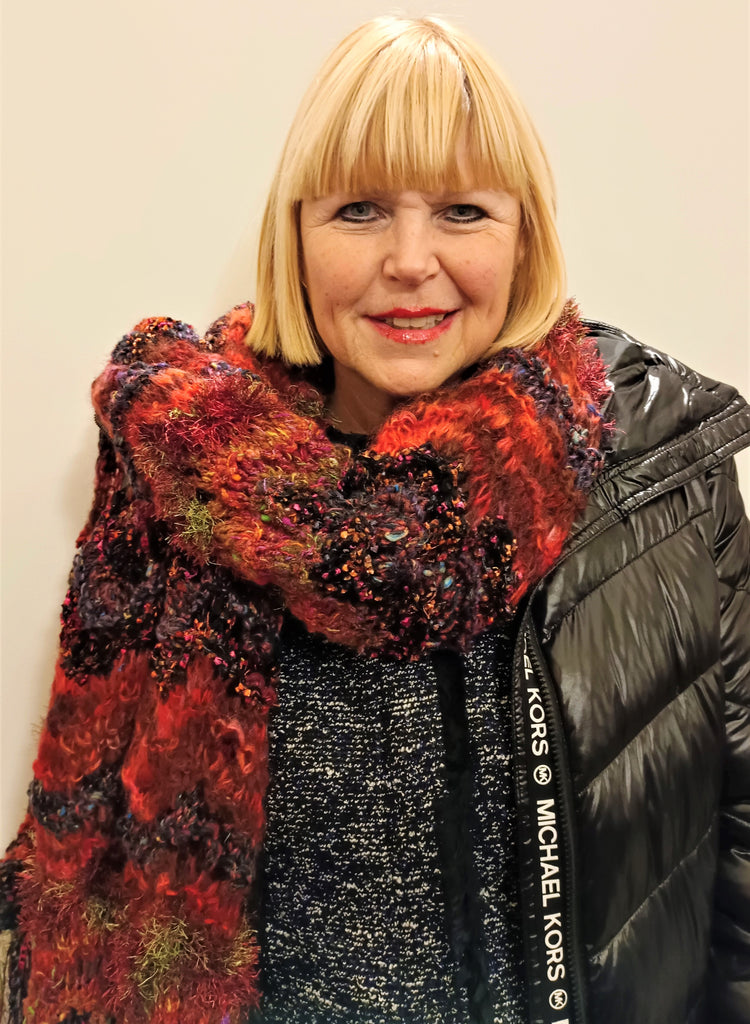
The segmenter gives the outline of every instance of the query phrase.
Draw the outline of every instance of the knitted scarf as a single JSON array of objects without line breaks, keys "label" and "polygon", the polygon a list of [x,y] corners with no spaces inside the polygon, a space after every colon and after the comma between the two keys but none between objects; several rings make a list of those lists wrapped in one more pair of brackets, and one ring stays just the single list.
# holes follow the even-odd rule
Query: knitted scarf
[{"label": "knitted scarf", "polygon": [[608,392],[602,364],[572,305],[533,353],[509,349],[433,393],[401,403],[360,455],[328,437],[322,393],[279,363],[259,361],[244,345],[252,307],[238,306],[199,339],[185,323],[163,318],[144,320],[119,343],[93,390],[101,437],[93,510],[78,545],[62,616],[61,651],[30,790],[29,813],[2,869],[9,914],[17,923],[10,970],[12,1020],[136,1024],[237,1024],[259,1003],[256,882],[265,826],[268,711],[285,700],[278,686],[279,633],[285,609],[314,633],[364,654],[414,660],[439,647],[466,652],[481,633],[512,614],[522,595],[554,564],[600,468],[607,429],[600,412]]}]

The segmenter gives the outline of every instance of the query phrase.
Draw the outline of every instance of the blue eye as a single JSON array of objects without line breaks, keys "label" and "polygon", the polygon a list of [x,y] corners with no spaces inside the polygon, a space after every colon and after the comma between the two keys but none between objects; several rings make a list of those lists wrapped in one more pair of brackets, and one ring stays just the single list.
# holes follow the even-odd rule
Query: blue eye
[{"label": "blue eye", "polygon": [[469,223],[480,220],[486,217],[486,212],[478,206],[473,204],[454,204],[446,209],[446,216],[448,220],[457,223]]},{"label": "blue eye", "polygon": [[345,205],[337,212],[337,217],[342,220],[355,223],[361,223],[371,221],[377,218],[377,208],[374,203],[367,201],[357,201]]}]

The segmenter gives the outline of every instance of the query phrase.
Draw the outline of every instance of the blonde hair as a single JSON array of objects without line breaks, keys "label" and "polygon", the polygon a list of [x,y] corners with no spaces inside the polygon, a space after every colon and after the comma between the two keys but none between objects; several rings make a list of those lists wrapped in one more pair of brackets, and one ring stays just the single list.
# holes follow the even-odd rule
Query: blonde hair
[{"label": "blonde hair", "polygon": [[300,366],[322,361],[314,323],[302,289],[299,214],[301,200],[339,192],[356,193],[410,189],[430,192],[471,188],[499,188],[517,197],[521,208],[521,254],[512,285],[509,309],[503,328],[486,355],[508,346],[528,348],[541,341],[558,317],[565,300],[565,267],[555,223],[555,189],[548,161],[535,129],[521,103],[490,59],[466,36],[437,18],[411,19],[391,16],[377,18],[358,27],[334,49],[305,95],[290,130],[267,201],[259,243],[256,317],[247,342],[256,351]]}]

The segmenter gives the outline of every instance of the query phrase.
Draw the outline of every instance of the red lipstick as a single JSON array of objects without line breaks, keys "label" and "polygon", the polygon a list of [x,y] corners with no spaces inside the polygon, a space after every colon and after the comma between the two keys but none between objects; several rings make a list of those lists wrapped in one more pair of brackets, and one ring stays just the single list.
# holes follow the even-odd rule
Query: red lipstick
[{"label": "red lipstick", "polygon": [[[409,310],[402,308],[395,308],[390,311],[366,318],[381,335],[399,344],[416,345],[422,345],[437,339],[450,328],[457,310],[450,311],[434,308],[422,308],[414,310]],[[433,326],[418,327],[412,326],[400,327],[387,323],[385,319],[413,319],[429,316],[443,316],[442,320]]]}]

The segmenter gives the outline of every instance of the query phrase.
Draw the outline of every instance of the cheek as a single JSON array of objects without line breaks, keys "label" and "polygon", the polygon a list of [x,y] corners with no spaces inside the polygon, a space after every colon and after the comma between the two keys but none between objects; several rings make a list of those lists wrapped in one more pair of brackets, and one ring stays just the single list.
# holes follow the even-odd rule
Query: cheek
[{"label": "cheek", "polygon": [[515,247],[491,245],[462,262],[460,269],[460,286],[466,295],[476,306],[493,309],[506,304],[515,270]]},{"label": "cheek", "polygon": [[309,261],[306,267],[307,275],[308,294],[313,310],[318,309],[330,312],[347,306],[356,297],[357,291],[356,278],[352,270],[352,264],[341,257],[341,253],[332,250],[328,259],[324,253],[314,260]]},{"label": "cheek", "polygon": [[506,268],[485,263],[475,266],[465,280],[464,292],[476,310],[491,314],[504,310],[508,302],[512,277],[512,265]]}]

